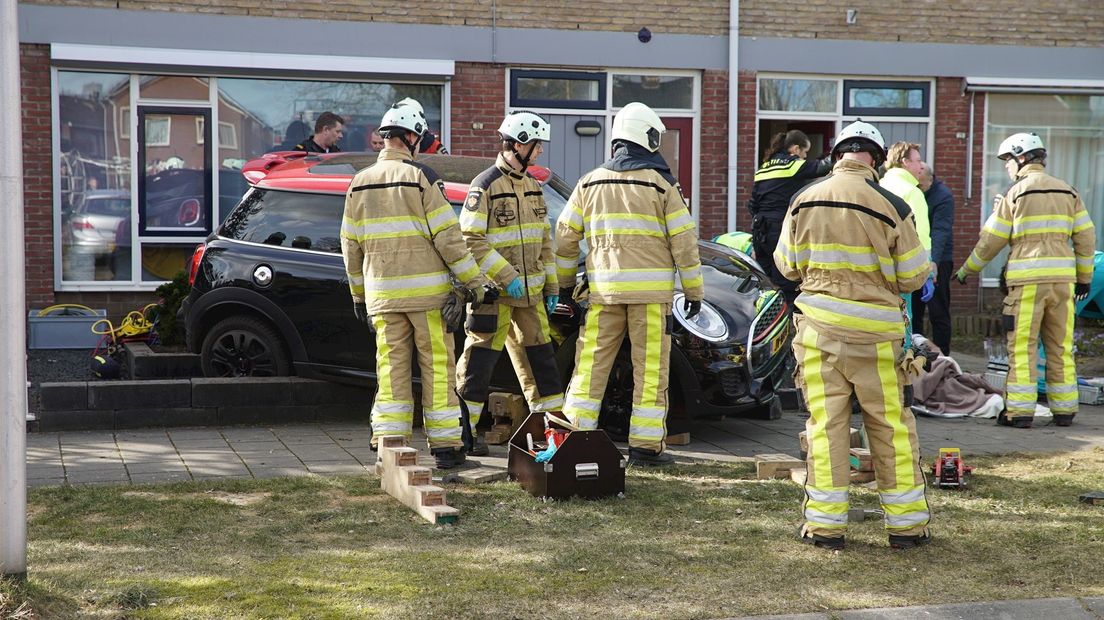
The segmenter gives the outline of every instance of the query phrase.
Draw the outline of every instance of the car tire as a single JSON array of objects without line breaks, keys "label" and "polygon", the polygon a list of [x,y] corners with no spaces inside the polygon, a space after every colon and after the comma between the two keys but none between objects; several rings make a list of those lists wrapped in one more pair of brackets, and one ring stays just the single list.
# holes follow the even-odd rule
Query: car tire
[{"label": "car tire", "polygon": [[776,420],[781,418],[783,413],[781,399],[775,394],[769,403],[759,405],[752,409],[748,417],[752,419],[765,420]]},{"label": "car tire", "polygon": [[275,329],[263,321],[254,317],[238,315],[221,320],[210,329],[204,338],[201,349],[201,365],[205,377],[286,376],[292,374],[292,365],[285,344]]}]

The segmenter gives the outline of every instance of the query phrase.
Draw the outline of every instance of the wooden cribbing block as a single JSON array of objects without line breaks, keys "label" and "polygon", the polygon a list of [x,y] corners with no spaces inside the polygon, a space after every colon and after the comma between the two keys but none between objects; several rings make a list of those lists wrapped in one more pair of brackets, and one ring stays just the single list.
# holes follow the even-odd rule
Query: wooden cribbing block
[{"label": "wooden cribbing block", "polygon": [[390,447],[404,447],[408,444],[406,437],[401,435],[391,435],[387,436],[383,436],[378,439],[377,449],[377,460],[375,466],[375,473],[382,476],[383,472],[382,465],[382,449]]},{"label": "wooden cribbing block", "polygon": [[691,441],[689,432],[681,433],[667,436],[665,442],[666,444],[676,446],[688,445]]},{"label": "wooden cribbing block", "polygon": [[[854,428],[850,428],[849,447],[854,448],[861,447],[861,435],[859,429]],[[803,454],[808,452],[808,446],[807,431],[801,431],[798,436],[800,450]]]},{"label": "wooden cribbing block", "polygon": [[508,442],[512,435],[511,426],[496,424],[484,434],[484,438],[487,444],[500,445]]},{"label": "wooden cribbing block", "polygon": [[461,470],[458,474],[460,482],[467,484],[471,484],[488,483],[507,479],[507,471],[501,468],[485,467],[480,467],[473,469]]},{"label": "wooden cribbing block", "polygon": [[485,442],[493,444],[499,444],[507,442],[513,434],[526,418],[529,413],[527,404],[523,396],[519,395],[500,392],[492,392],[488,397],[488,410],[492,417],[492,429],[485,436]]},{"label": "wooden cribbing block", "polygon": [[457,520],[460,511],[447,505],[444,488],[429,484],[431,480],[431,472],[429,468],[416,465],[418,450],[405,446],[405,440],[401,442],[381,442],[377,467],[381,477],[381,488],[433,524],[452,523]]},{"label": "wooden cribbing block", "polygon": [[852,470],[863,472],[870,472],[874,471],[874,467],[869,449],[865,448],[850,448],[850,464]]},{"label": "wooden cribbing block", "polygon": [[789,470],[791,480],[802,486],[806,484],[808,475],[806,467],[802,465],[802,467]]},{"label": "wooden cribbing block", "polygon": [[785,478],[790,477],[790,470],[796,468],[803,467],[806,462],[786,454],[776,453],[768,454],[756,455],[756,470],[758,479],[764,479]]}]

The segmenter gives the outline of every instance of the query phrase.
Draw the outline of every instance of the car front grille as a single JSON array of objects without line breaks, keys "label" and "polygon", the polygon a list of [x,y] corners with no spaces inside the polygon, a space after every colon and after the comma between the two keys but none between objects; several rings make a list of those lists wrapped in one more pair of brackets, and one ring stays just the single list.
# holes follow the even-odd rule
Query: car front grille
[{"label": "car front grille", "polygon": [[769,334],[779,319],[784,313],[786,306],[785,298],[778,292],[768,305],[760,310],[758,316],[755,326],[755,331],[753,337],[753,343],[759,343]]},{"label": "car front grille", "polygon": [[733,367],[725,369],[718,373],[717,377],[719,386],[725,397],[732,399],[738,398],[745,395],[749,389],[745,380],[745,374],[741,368],[737,367]]}]

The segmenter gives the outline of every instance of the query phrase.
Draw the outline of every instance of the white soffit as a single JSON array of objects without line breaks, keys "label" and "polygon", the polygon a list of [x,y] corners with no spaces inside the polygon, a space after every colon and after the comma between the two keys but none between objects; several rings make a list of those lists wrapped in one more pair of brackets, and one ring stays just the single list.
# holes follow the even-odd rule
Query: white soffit
[{"label": "white soffit", "polygon": [[1047,79],[1043,78],[1003,78],[965,77],[965,90],[969,92],[1017,93],[1104,95],[1104,80]]},{"label": "white soffit", "polygon": [[56,43],[51,45],[51,58],[55,63],[106,64],[135,64],[171,67],[250,70],[273,72],[283,71],[355,74],[400,74],[416,76],[452,76],[455,72],[455,62],[451,60],[378,58],[370,57],[238,52],[228,51],[130,47]]}]

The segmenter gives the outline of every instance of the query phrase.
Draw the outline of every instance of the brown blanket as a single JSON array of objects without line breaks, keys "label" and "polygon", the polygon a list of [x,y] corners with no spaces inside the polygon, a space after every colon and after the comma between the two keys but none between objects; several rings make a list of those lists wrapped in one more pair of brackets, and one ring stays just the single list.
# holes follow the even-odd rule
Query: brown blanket
[{"label": "brown blanket", "polygon": [[962,373],[957,365],[951,358],[940,356],[934,360],[928,372],[913,381],[914,403],[935,414],[970,414],[983,407],[989,400],[992,394],[1002,395],[1001,391],[995,389],[986,382],[981,375]]}]

